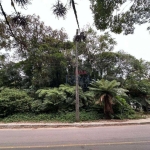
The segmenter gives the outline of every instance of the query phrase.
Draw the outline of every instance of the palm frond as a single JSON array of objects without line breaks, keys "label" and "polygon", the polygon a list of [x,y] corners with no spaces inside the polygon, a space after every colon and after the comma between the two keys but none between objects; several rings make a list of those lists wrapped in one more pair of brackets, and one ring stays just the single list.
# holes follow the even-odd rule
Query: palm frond
[{"label": "palm frond", "polygon": [[52,11],[53,9],[53,14],[57,16],[59,19],[59,17],[63,17],[64,18],[65,17],[67,13],[67,9],[65,5],[64,7],[64,5],[61,1],[60,3],[60,0],[58,0],[54,6],[53,4]]},{"label": "palm frond", "polygon": [[120,84],[120,82],[116,82],[116,80],[114,80],[110,82],[106,82],[108,83],[108,89],[111,89],[119,86]]},{"label": "palm frond", "polygon": [[58,89],[59,88],[51,88],[47,89],[39,89],[36,93],[40,99],[42,99],[43,101],[47,100],[45,101],[49,101],[55,105],[59,104],[65,100],[66,100],[66,94]]},{"label": "palm frond", "polygon": [[115,90],[117,94],[117,95],[122,96],[127,96],[127,94],[125,94],[129,91],[126,89],[120,88],[116,88]]},{"label": "palm frond", "polygon": [[59,87],[59,90],[69,94],[71,95],[75,95],[75,86],[71,86],[67,84],[63,85],[65,84],[61,84]]},{"label": "palm frond", "polygon": [[[52,8],[53,14],[57,16],[58,18],[61,17],[65,18],[65,17],[67,13],[67,5],[65,5],[59,0],[57,0],[56,4],[54,4]],[[75,4],[74,0],[70,0],[69,4],[73,9],[73,10],[77,24],[79,29],[80,29],[78,18]]]},{"label": "palm frond", "polygon": [[112,96],[118,95],[122,95],[126,96],[126,94],[127,90],[122,88],[117,87],[121,84],[115,80],[111,81],[106,80],[102,79],[100,80],[94,81],[92,82],[90,87],[88,88],[95,93],[96,95],[96,93],[100,96],[104,94],[108,94]]},{"label": "palm frond", "polygon": [[30,4],[31,0],[13,0],[15,3],[19,5],[24,7],[25,6],[29,4]]}]

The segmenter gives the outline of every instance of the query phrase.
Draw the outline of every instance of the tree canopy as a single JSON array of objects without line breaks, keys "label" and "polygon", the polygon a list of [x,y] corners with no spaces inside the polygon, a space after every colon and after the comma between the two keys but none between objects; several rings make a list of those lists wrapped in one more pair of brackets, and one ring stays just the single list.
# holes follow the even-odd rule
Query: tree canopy
[{"label": "tree canopy", "polygon": [[[94,15],[94,21],[97,28],[98,29],[103,30],[110,29],[112,32],[117,33],[122,33],[122,32],[127,35],[127,34],[131,34],[134,32],[135,26],[136,24],[140,25],[146,23],[150,23],[150,1],[148,0],[90,0],[91,2],[91,9]],[[149,29],[150,29],[150,27],[146,28]]]},{"label": "tree canopy", "polygon": [[[95,26],[98,28],[96,29],[104,30],[109,29],[113,32],[118,34],[123,32],[125,34],[131,34],[134,32],[135,26],[137,23],[139,25],[150,22],[150,1],[148,0],[90,0],[91,4],[90,8],[91,8],[93,14]],[[14,22],[13,23],[23,27],[28,24],[27,23],[26,16],[22,15],[21,13],[17,11],[15,5],[19,5],[23,8],[28,5],[32,3],[32,0],[10,0],[11,5],[14,9],[14,13],[7,15],[7,14],[6,10],[4,10],[2,1],[0,1],[0,7],[1,13],[4,17],[6,24],[7,24],[11,34],[15,39],[19,41],[20,40],[16,38],[10,25],[10,22]],[[78,17],[81,14],[77,14],[76,5],[77,0],[73,0],[65,1],[58,0],[53,4],[52,8],[53,14],[57,16],[58,18],[61,17],[65,17],[68,12],[68,8],[72,8],[74,13],[77,24],[79,29],[80,29]],[[9,16],[11,16],[11,20],[10,21]],[[149,31],[150,27],[147,28]]]}]

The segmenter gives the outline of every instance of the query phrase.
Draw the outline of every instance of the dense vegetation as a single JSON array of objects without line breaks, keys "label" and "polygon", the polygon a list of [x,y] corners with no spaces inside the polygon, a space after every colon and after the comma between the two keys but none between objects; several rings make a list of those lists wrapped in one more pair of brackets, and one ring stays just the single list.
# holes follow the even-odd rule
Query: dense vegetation
[{"label": "dense vegetation", "polygon": [[[22,31],[21,27],[10,24],[15,36],[23,42],[19,44],[11,37],[8,27],[0,21],[0,45],[1,49],[9,50],[13,51],[14,55],[13,58],[6,53],[0,53],[0,117],[7,121],[6,117],[20,121],[19,116],[26,121],[32,116],[34,121],[49,120],[68,121],[74,121],[75,113],[75,77],[75,43],[68,40],[67,35],[63,30],[54,30],[50,27],[44,25],[37,16],[33,15],[34,16],[28,16],[28,24]],[[135,118],[136,114],[135,111],[148,111],[149,104],[150,84],[149,74],[150,70],[150,63],[141,59],[139,60],[133,56],[124,52],[125,51],[114,52],[113,49],[117,43],[108,32],[100,36],[89,26],[82,30],[86,33],[87,37],[85,42],[78,43],[79,63],[79,86],[80,84],[79,92],[80,102],[81,120],[95,120],[105,118]]]}]

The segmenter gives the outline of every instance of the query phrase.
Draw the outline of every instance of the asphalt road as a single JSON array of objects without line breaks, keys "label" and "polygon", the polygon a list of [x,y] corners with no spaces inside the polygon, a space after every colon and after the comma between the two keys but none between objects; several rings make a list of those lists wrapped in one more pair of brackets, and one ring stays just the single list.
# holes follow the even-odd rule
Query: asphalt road
[{"label": "asphalt road", "polygon": [[0,129],[0,150],[8,150],[12,149],[17,150],[150,150],[150,125],[131,125],[129,126],[114,126],[100,127],[78,128],[63,128],[29,129]]}]

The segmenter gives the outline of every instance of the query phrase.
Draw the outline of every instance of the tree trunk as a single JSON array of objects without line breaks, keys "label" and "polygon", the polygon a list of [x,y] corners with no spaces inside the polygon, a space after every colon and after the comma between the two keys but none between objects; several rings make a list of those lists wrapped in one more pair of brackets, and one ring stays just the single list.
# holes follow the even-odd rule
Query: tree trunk
[{"label": "tree trunk", "polygon": [[107,119],[111,119],[111,114],[113,114],[112,104],[111,101],[111,97],[110,96],[106,94],[104,97],[104,108],[105,118]]}]

